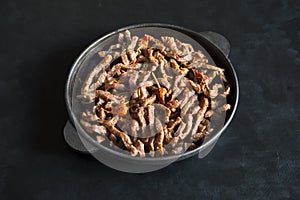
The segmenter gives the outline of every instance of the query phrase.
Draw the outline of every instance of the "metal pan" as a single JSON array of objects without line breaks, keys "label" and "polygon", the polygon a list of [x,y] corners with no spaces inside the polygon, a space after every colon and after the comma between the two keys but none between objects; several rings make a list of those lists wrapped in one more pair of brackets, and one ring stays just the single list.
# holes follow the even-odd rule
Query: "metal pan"
[{"label": "metal pan", "polygon": [[[64,131],[65,140],[70,147],[80,152],[87,153],[91,153],[96,158],[106,165],[121,171],[139,173],[153,171],[164,167],[175,161],[182,160],[197,154],[201,158],[205,157],[212,149],[223,131],[227,128],[235,113],[238,105],[239,91],[238,81],[236,73],[228,57],[230,49],[230,45],[227,39],[223,36],[214,32],[200,32],[200,33],[177,26],[165,24],[140,24],[121,28],[99,39],[86,48],[76,60],[72,66],[66,84],[65,99],[68,112],[70,119],[66,124]],[[218,132],[201,146],[193,150],[177,155],[165,157],[147,157],[143,158],[126,155],[103,146],[90,137],[82,127],[78,124],[78,118],[74,113],[73,96],[74,84],[76,80],[80,65],[86,58],[90,51],[94,50],[97,46],[110,37],[126,30],[141,30],[153,27],[153,31],[157,28],[175,31],[193,39],[203,47],[208,55],[217,66],[225,69],[225,74],[231,86],[231,92],[226,101],[232,106],[231,110],[227,111],[224,125]]]}]

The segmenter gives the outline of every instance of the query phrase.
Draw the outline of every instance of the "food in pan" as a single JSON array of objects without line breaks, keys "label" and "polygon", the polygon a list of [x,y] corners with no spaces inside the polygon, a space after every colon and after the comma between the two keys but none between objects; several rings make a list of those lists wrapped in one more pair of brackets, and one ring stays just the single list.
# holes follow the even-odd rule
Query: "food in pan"
[{"label": "food in pan", "polygon": [[[159,39],[147,34],[142,37],[134,36],[127,30],[119,34],[117,44],[112,45],[106,50],[98,53],[102,60],[89,74],[82,87],[80,96],[83,102],[94,104],[94,110],[82,112],[81,123],[96,141],[100,143],[106,142],[112,147],[122,149],[134,156],[156,156],[177,154],[200,147],[205,137],[214,129],[210,125],[210,119],[231,108],[229,104],[219,104],[230,94],[230,86],[224,74],[224,69],[209,64],[205,55],[199,50],[195,51],[191,45],[169,36],[164,36]],[[222,83],[214,81],[218,78]]]}]

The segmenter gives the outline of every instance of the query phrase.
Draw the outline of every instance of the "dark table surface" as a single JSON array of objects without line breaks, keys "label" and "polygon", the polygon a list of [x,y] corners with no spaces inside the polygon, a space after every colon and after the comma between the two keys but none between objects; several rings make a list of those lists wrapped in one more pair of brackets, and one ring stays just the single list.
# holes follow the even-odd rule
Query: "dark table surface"
[{"label": "dark table surface", "polygon": [[[298,0],[283,1],[219,1],[215,0],[193,1],[140,1],[111,1],[107,0],[77,1],[72,0],[58,1],[15,1],[1,1],[0,12],[1,41],[0,64],[0,100],[1,104],[0,127],[1,138],[0,153],[0,199],[152,199],[157,197],[165,199],[272,199],[300,199],[300,194],[300,67],[300,4]],[[68,118],[64,100],[64,86],[68,72],[73,61],[88,44],[103,35],[120,27],[145,22],[157,22],[178,25],[197,31],[211,30],[223,34],[230,40],[232,48],[230,58],[236,69],[240,82],[240,102],[235,118],[219,140],[212,152],[204,159],[200,160],[196,157],[175,163],[156,172],[143,174],[131,174],[119,172],[103,165],[90,156],[75,153],[64,142],[62,132],[65,123]]]}]

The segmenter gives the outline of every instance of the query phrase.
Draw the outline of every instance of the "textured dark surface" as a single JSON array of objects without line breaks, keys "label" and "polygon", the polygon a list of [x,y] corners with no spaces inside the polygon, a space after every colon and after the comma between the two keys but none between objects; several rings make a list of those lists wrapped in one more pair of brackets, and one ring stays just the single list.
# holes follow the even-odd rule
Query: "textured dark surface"
[{"label": "textured dark surface", "polygon": [[[0,126],[1,139],[0,152],[0,199],[121,199],[152,199],[157,197],[167,199],[194,199],[198,198],[219,199],[300,199],[300,83],[299,79],[300,71],[300,1],[227,1],[206,0],[202,1],[126,1],[31,1],[1,1],[0,12],[1,41],[0,64],[0,101],[1,105]],[[239,77],[240,83],[240,104],[235,118],[229,127],[221,137],[213,151],[204,160],[199,160],[195,157],[169,166],[156,172],[144,174],[128,174],[116,171],[104,166],[90,156],[75,153],[63,141],[62,130],[67,118],[64,102],[64,85],[69,68],[76,56],[91,42],[102,35],[120,27],[143,22],[158,22],[174,24],[198,31],[210,30],[218,32],[229,38],[232,47],[230,57]]]}]

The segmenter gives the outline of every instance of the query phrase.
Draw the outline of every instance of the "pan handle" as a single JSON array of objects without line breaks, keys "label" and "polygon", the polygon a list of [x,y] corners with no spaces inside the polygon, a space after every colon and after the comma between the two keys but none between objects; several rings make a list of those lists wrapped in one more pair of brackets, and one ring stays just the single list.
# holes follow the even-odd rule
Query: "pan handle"
[{"label": "pan handle", "polygon": [[228,57],[230,50],[230,44],[228,40],[222,35],[218,33],[210,31],[206,31],[204,32],[199,32],[200,35],[204,37],[208,40],[214,44]]},{"label": "pan handle", "polygon": [[67,121],[63,131],[64,133],[64,138],[66,143],[73,149],[79,152],[86,153],[92,153],[98,150],[97,149],[96,147],[95,147],[83,138],[79,136],[78,132],[77,131],[73,124],[69,121]]}]

